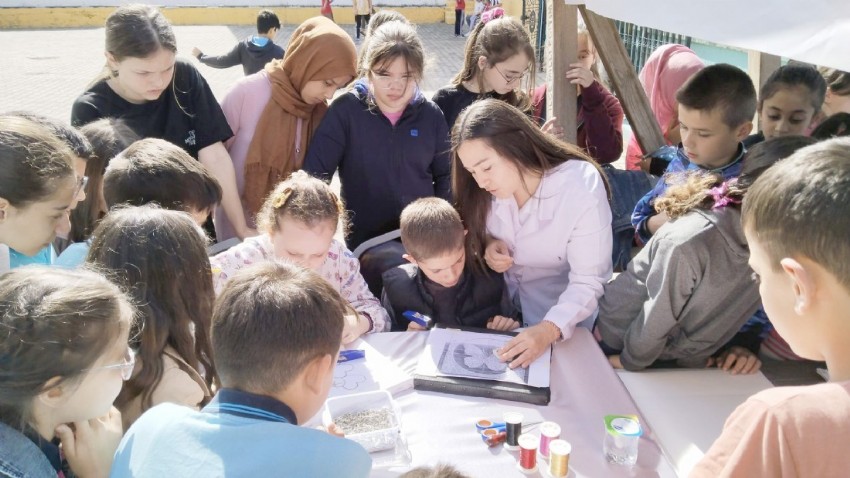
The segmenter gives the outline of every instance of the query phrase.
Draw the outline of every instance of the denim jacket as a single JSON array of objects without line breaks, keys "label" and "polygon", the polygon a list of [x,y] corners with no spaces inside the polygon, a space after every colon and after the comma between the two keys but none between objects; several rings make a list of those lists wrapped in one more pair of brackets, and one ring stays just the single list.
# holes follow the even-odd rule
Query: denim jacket
[{"label": "denim jacket", "polygon": [[0,423],[0,460],[0,477],[5,478],[56,478],[57,473],[46,456],[36,444],[21,432],[1,422]]}]

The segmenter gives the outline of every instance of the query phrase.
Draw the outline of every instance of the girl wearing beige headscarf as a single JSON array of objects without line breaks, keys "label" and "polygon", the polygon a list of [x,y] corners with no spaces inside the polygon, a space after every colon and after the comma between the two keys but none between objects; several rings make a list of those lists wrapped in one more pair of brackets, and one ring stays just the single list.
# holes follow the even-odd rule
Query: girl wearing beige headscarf
[{"label": "girl wearing beige headscarf", "polygon": [[[327,100],[331,99],[336,90],[350,82],[355,77],[356,49],[349,35],[333,22],[323,17],[314,17],[301,24],[292,34],[283,59],[269,62],[263,71],[240,80],[226,95],[222,103],[222,108],[234,135],[226,144],[237,173],[237,185],[247,217],[253,218],[268,193],[292,172],[301,168],[306,151],[306,147],[327,109]],[[222,213],[216,212],[216,232],[219,242],[235,236],[235,232]]]}]

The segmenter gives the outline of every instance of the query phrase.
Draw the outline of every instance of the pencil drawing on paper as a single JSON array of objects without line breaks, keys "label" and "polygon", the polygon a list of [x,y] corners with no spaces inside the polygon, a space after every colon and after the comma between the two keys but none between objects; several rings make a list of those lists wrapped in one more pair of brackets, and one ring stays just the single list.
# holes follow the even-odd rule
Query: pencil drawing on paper
[{"label": "pencil drawing on paper", "polygon": [[438,368],[442,374],[452,376],[464,376],[478,379],[495,380],[506,380],[509,374],[520,379],[522,383],[528,383],[528,368],[511,369],[497,357],[495,351],[503,345],[503,341],[468,343],[449,341],[444,344],[444,348],[439,359]]},{"label": "pencil drawing on paper", "polygon": [[333,385],[334,388],[346,390],[348,391],[357,390],[361,383],[366,382],[366,377],[361,373],[356,373],[352,364],[338,364],[335,368],[334,372]]}]

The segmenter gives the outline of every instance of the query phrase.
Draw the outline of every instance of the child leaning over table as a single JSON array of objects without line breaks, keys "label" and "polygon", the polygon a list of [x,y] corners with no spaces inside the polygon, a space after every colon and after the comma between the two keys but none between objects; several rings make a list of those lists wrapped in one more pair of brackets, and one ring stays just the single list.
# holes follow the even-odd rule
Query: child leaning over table
[{"label": "child leaning over table", "polygon": [[775,476],[792,477],[845,477],[850,465],[847,444],[850,440],[850,317],[847,312],[850,308],[850,214],[850,138],[837,138],[806,147],[767,171],[750,189],[743,206],[743,227],[750,250],[749,262],[755,272],[765,309],[774,325],[796,353],[808,359],[826,361],[830,374],[830,383],[807,386],[771,388],[758,393],[739,406],[726,421],[722,433],[691,473],[692,478]]},{"label": "child leaning over table", "polygon": [[421,198],[407,206],[401,214],[400,223],[401,237],[406,253],[403,257],[410,263],[390,269],[383,274],[383,291],[382,302],[393,320],[395,330],[420,330],[424,328],[402,316],[405,311],[418,312],[430,317],[437,323],[453,326],[484,327],[497,330],[512,330],[520,326],[505,290],[502,274],[488,269],[480,273],[473,267],[467,268],[464,242],[466,234],[459,213],[446,201],[439,198]]},{"label": "child leaning over table", "polygon": [[217,301],[211,325],[212,346],[222,387],[210,403],[200,411],[172,404],[158,405],[142,415],[127,432],[118,448],[112,468],[111,477],[218,476],[367,477],[371,469],[371,458],[360,445],[315,429],[298,427],[319,411],[328,395],[340,346],[347,303],[331,285],[314,272],[294,265],[266,262],[241,271],[228,282]]},{"label": "child leaning over table", "polygon": [[695,172],[682,184],[670,187],[654,204],[657,209],[671,218],[671,222],[659,231],[630,263],[626,271],[605,286],[605,292],[600,300],[596,334],[614,367],[638,370],[667,363],[688,367],[704,367],[715,363],[733,373],[754,373],[761,365],[753,353],[743,347],[733,346],[717,354],[759,307],[760,297],[747,262],[749,253],[741,225],[740,204],[749,186],[767,169],[802,146],[812,144],[813,139],[791,135],[755,145],[745,160],[741,177],[726,181],[718,174]]},{"label": "child leaning over table", "polygon": [[347,223],[346,210],[342,202],[328,184],[301,171],[296,171],[277,185],[264,202],[257,217],[259,236],[247,238],[241,243],[211,258],[214,286],[217,294],[223,289],[227,281],[239,270],[255,263],[279,260],[289,261],[317,272],[345,298],[356,313],[347,314],[342,343],[348,344],[365,333],[382,332],[388,327],[387,313],[381,306],[380,301],[372,294],[360,272],[360,264],[344,244],[334,238],[339,222],[345,230]]}]

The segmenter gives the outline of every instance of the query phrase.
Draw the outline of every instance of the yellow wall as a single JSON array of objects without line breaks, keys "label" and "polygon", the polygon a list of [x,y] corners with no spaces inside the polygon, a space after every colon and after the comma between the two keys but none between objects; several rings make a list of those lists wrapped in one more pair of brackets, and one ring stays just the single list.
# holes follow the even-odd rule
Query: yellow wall
[{"label": "yellow wall", "polygon": [[[106,18],[114,9],[113,7],[81,7],[79,8],[0,8],[0,28],[7,29],[99,27],[103,26]],[[173,25],[256,25],[256,13],[261,7],[187,7],[161,8],[163,12]],[[394,8],[415,24],[444,22],[448,19],[448,14],[438,7],[400,7]],[[299,24],[309,18],[319,14],[319,9],[318,7],[295,7],[291,8],[267,7],[275,10],[283,24]],[[354,24],[354,15],[351,7],[335,7],[333,10],[336,23]],[[451,23],[454,23],[453,0],[447,0],[452,2]]]},{"label": "yellow wall", "polygon": [[522,0],[502,0],[502,7],[504,8],[506,15],[514,17],[521,20],[523,3]]}]

